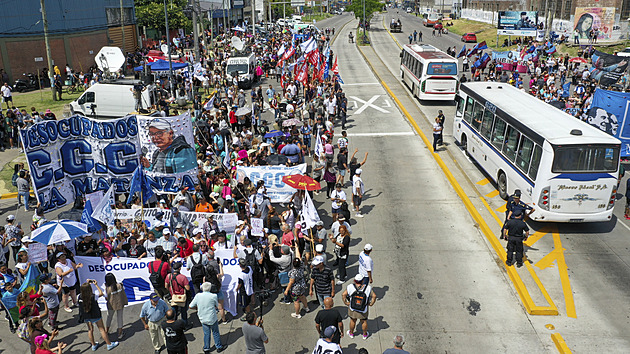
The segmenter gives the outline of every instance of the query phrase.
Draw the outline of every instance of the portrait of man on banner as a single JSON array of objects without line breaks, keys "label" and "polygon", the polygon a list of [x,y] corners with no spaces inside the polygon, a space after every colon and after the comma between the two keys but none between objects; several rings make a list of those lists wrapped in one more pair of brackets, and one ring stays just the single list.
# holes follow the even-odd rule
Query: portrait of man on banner
[{"label": "portrait of man on banner", "polygon": [[144,154],[145,150],[143,147],[143,154],[141,158],[142,165],[149,171],[168,174],[184,172],[197,168],[196,156],[195,149],[187,141],[184,134],[176,134],[171,121],[165,118],[153,118],[148,123],[146,127],[151,142],[156,148],[154,149],[150,161]]}]

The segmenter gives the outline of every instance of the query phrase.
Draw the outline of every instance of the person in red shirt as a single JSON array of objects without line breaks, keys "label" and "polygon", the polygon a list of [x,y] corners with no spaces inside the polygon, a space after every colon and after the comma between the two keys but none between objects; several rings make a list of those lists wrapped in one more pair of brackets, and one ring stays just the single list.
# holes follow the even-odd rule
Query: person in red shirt
[{"label": "person in red shirt", "polygon": [[187,258],[189,256],[193,253],[193,243],[191,240],[187,239],[184,237],[180,237],[178,240],[177,248],[179,251],[179,256],[183,258]]},{"label": "person in red shirt", "polygon": [[44,334],[36,337],[33,341],[37,349],[36,348],[35,354],[61,354],[63,349],[68,345],[65,343],[59,342],[57,346],[51,349],[49,343],[48,339],[48,335]]},{"label": "person in red shirt", "polygon": [[[162,280],[166,279],[166,276],[170,273],[171,269],[169,262],[163,260],[164,255],[164,251],[162,247],[158,246],[155,250],[155,261],[150,262],[147,267],[149,274],[160,271],[161,278]],[[162,298],[169,293],[165,286],[157,286],[156,287],[154,283],[155,292]],[[160,270],[160,265],[162,266]]]},{"label": "person in red shirt", "polygon": [[228,113],[229,121],[230,124],[232,128],[232,131],[236,133],[238,132],[238,120],[236,115],[236,111],[238,106],[234,105],[232,108],[232,110]]},{"label": "person in red shirt", "polygon": [[[182,303],[172,302],[172,308],[180,317],[184,321],[187,330],[192,328],[192,323],[188,323],[188,318],[187,309],[190,302],[190,286],[187,277],[180,273],[182,266],[182,262],[174,262],[172,267],[174,271],[165,278],[165,286],[168,288],[172,298],[176,295],[186,295],[186,300]],[[192,248],[192,242],[191,244],[191,250]]]}]

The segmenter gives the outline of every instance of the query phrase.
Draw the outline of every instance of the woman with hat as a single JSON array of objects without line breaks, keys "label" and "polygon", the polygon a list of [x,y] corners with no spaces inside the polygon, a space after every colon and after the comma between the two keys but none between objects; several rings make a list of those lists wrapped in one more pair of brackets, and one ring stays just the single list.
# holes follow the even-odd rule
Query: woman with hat
[{"label": "woman with hat", "polygon": [[77,287],[77,280],[75,270],[84,266],[82,263],[76,264],[73,261],[69,260],[64,252],[59,252],[56,254],[57,262],[55,265],[55,270],[57,277],[57,282],[61,284],[61,280],[63,279],[63,285],[62,287],[63,291],[62,300],[64,304],[64,310],[67,312],[72,312],[72,310],[69,306],[69,297],[71,297],[74,305],[78,303],[76,291]]},{"label": "woman with hat", "polygon": [[49,337],[46,333],[41,335],[37,336],[32,340],[36,348],[34,352],[36,354],[62,354],[62,350],[68,345],[64,343],[59,342],[57,346],[53,348],[50,347],[50,342],[53,338],[48,339]]}]

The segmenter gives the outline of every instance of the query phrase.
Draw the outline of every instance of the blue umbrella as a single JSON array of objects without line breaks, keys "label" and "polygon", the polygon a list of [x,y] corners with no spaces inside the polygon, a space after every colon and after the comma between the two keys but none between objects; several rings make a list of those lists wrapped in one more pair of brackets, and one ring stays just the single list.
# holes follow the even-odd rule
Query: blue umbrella
[{"label": "blue umbrella", "polygon": [[87,225],[79,222],[68,220],[53,220],[45,223],[31,233],[31,240],[48,245],[71,240],[84,235],[88,234]]},{"label": "blue umbrella", "polygon": [[271,131],[265,134],[264,137],[265,138],[271,138],[275,137],[284,136],[284,133],[280,131],[276,130],[271,130]]}]

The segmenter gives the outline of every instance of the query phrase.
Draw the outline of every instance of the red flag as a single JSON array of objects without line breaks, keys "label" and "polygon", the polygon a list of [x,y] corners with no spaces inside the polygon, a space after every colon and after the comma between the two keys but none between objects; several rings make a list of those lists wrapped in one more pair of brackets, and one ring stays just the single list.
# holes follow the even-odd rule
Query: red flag
[{"label": "red flag", "polygon": [[316,79],[321,82],[322,80],[324,71],[321,67],[315,71],[314,74]]},{"label": "red flag", "polygon": [[301,82],[305,85],[307,84],[308,78],[308,66],[306,62],[300,67],[300,70],[296,77],[296,80]]},{"label": "red flag", "polygon": [[316,49],[307,54],[308,57],[308,61],[314,66],[318,66],[320,59],[320,54],[318,49]]},{"label": "red flag", "polygon": [[280,83],[282,88],[286,87],[285,86],[285,75],[283,75],[285,74],[281,75]]},{"label": "red flag", "polygon": [[337,57],[335,57],[335,59],[332,69],[331,69],[334,74],[338,74],[339,73],[338,68],[337,61]]},{"label": "red flag", "polygon": [[281,59],[282,60],[286,60],[290,58],[295,52],[295,48],[293,46],[286,50]]}]

